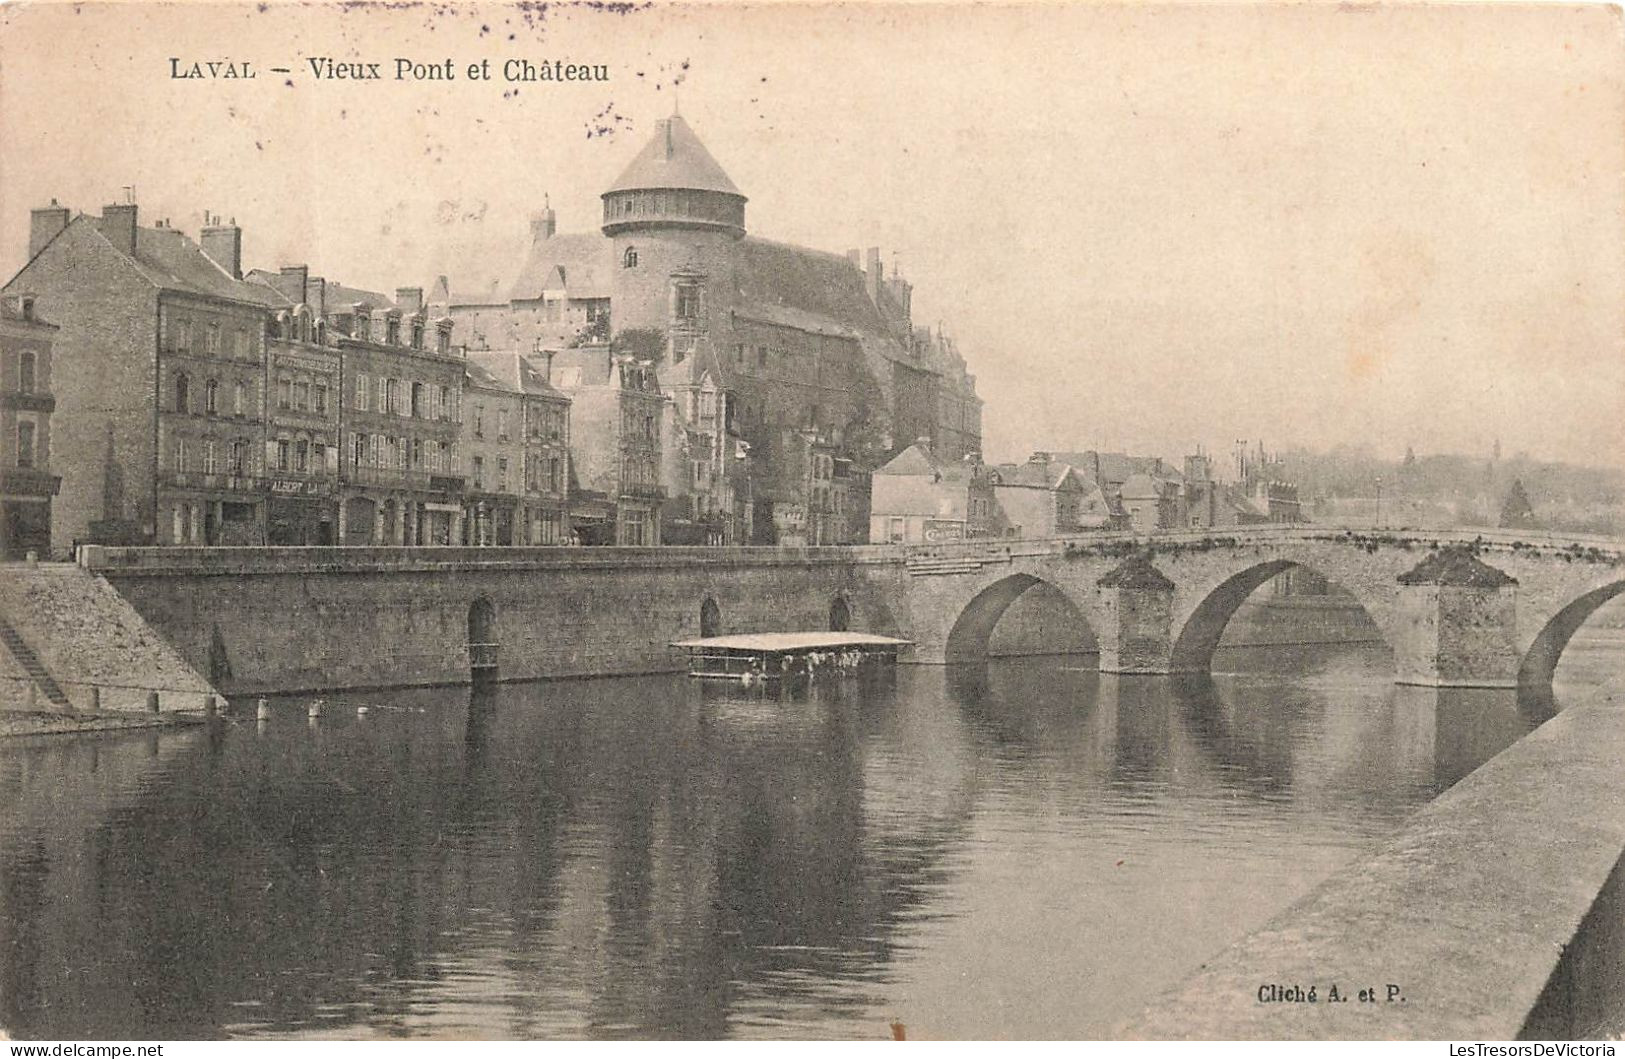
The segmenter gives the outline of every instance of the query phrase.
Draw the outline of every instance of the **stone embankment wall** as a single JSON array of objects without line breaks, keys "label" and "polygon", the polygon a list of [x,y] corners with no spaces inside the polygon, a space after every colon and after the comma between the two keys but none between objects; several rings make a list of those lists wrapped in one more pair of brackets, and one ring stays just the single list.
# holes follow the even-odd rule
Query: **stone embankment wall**
[{"label": "stone embankment wall", "polygon": [[[1625,914],[1620,899],[1619,867],[1625,844],[1625,695],[1617,693],[1563,711],[1467,777],[1415,815],[1402,831],[1371,857],[1344,870],[1260,931],[1231,947],[1121,1030],[1121,1036],[1155,1039],[1363,1039],[1501,1040],[1517,1037],[1578,1037],[1625,1028]],[[1376,1000],[1361,1001],[1359,992],[1375,988]],[[1345,1001],[1328,1001],[1334,983]]]},{"label": "stone embankment wall", "polygon": [[700,610],[708,598],[718,605],[722,633],[827,629],[835,598],[846,601],[851,629],[889,633],[898,631],[884,595],[864,573],[865,563],[890,563],[861,549],[631,548],[557,549],[88,549],[84,559],[192,664],[230,695],[258,692],[452,683],[470,679],[470,614],[477,600],[489,603],[494,618],[487,642],[495,642],[501,680],[675,671],[685,664],[670,642],[700,635]]},{"label": "stone embankment wall", "polygon": [[[168,642],[168,632],[152,627],[106,580],[70,564],[8,564],[0,577],[0,610],[65,693],[73,709],[145,710],[149,692],[158,690],[163,710],[201,710],[205,696],[214,692],[203,675]],[[2,646],[0,672],[11,708],[27,705],[27,675]],[[36,706],[51,708],[36,692]]]}]

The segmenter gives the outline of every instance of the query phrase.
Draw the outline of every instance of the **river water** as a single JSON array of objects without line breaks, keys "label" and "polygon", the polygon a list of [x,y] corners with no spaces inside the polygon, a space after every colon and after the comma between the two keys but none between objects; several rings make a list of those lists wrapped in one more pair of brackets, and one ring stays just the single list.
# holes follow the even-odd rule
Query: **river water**
[{"label": "river water", "polygon": [[[1226,651],[1211,682],[1099,676],[1087,656],[1005,660],[978,669],[901,667],[891,678],[840,681],[792,702],[702,688],[679,676],[345,694],[312,724],[301,700],[274,700],[271,722],[229,721],[204,729],[17,741],[0,748],[0,1022],[13,1036],[61,1038],[322,1037],[888,1037],[899,1022],[908,1036],[1103,1036],[1216,951],[1258,926],[1393,831],[1405,817],[1539,721],[1512,693],[1396,688],[1380,647]],[[1625,640],[1578,640],[1560,673],[1558,706],[1621,676]]]}]

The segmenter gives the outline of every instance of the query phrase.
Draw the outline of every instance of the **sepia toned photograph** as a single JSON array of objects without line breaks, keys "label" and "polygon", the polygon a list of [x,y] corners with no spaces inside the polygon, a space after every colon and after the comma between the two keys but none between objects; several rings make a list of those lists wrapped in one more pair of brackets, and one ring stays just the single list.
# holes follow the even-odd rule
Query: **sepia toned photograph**
[{"label": "sepia toned photograph", "polygon": [[28,1],[0,4],[0,1037],[37,1042],[632,1040],[1579,1041],[1608,1056],[1625,1027],[1625,14],[1607,3],[555,3]]}]

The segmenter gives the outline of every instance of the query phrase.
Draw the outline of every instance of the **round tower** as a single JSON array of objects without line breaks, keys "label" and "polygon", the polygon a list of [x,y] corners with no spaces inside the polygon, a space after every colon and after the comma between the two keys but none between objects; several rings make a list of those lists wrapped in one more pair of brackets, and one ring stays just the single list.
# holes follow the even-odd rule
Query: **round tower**
[{"label": "round tower", "polygon": [[604,206],[602,232],[612,241],[611,326],[615,333],[634,328],[658,330],[668,335],[670,351],[661,381],[670,385],[687,372],[675,369],[704,338],[726,341],[727,313],[731,307],[736,244],[746,234],[744,212],[747,201],[681,116],[675,115],[659,122],[655,134],[602,197]]}]

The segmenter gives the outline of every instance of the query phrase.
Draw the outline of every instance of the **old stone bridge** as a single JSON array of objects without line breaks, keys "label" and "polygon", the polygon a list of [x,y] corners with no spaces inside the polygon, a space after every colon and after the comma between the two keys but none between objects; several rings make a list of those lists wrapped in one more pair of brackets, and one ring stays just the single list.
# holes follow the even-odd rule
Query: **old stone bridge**
[{"label": "old stone bridge", "polygon": [[1603,603],[1625,591],[1625,542],[1499,533],[1357,532],[1272,526],[1225,532],[1082,536],[1052,540],[972,542],[930,547],[567,549],[358,548],[268,549],[84,549],[80,564],[104,577],[193,665],[228,692],[466,681],[474,654],[494,654],[503,679],[659,671],[679,667],[669,642],[694,635],[836,627],[896,634],[916,642],[912,660],[930,663],[978,658],[1005,610],[1036,585],[1051,585],[1099,643],[1101,670],[1122,673],[1205,672],[1227,622],[1250,593],[1284,569],[1308,567],[1354,595],[1393,649],[1399,682],[1443,686],[1543,685],[1575,630]]},{"label": "old stone bridge", "polygon": [[1306,567],[1351,593],[1394,651],[1398,682],[1442,686],[1508,686],[1546,683],[1571,636],[1598,607],[1625,590],[1625,546],[1618,542],[1497,533],[1364,532],[1271,526],[1238,531],[1165,534],[1149,538],[1086,538],[983,544],[971,542],[916,550],[905,559],[907,612],[898,614],[922,661],[959,661],[985,655],[990,634],[1007,608],[1036,584],[1057,588],[1099,641],[1101,671],[1124,673],[1206,672],[1227,623],[1252,592],[1285,569]]}]

